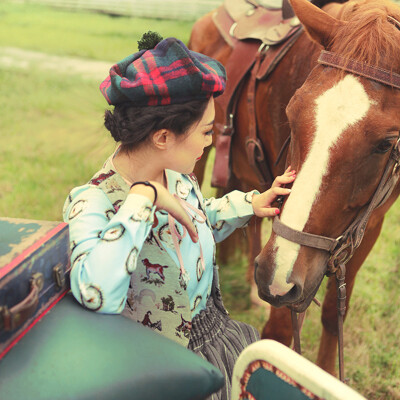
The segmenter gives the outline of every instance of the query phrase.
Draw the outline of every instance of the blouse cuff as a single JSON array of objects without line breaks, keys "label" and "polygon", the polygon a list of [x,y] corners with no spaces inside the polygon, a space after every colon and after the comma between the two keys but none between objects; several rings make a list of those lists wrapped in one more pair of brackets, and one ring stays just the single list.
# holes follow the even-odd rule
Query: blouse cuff
[{"label": "blouse cuff", "polygon": [[132,219],[138,222],[142,221],[150,223],[153,223],[154,219],[154,214],[156,210],[156,206],[152,203],[150,199],[143,195],[137,194],[129,194],[119,210],[119,214],[130,214]]}]

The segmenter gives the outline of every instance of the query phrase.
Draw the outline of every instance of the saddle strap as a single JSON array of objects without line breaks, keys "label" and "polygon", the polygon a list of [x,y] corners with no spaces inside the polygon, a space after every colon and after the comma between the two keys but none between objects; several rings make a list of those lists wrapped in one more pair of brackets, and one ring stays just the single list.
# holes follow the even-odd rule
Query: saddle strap
[{"label": "saddle strap", "polygon": [[292,27],[287,40],[278,45],[268,46],[264,52],[260,52],[260,42],[256,40],[239,41],[228,33],[234,22],[224,6],[220,6],[213,15],[213,21],[226,41],[233,49],[226,64],[226,68],[228,77],[227,84],[224,94],[215,99],[219,114],[218,120],[224,122],[215,124],[217,135],[215,146],[216,152],[211,182],[212,187],[227,187],[231,174],[231,153],[232,137],[234,133],[234,120],[238,99],[246,76],[251,70],[247,94],[249,118],[249,135],[246,141],[246,149],[248,160],[258,179],[261,189],[265,189],[272,184],[274,176],[265,157],[262,143],[257,136],[257,125],[255,105],[256,86],[257,80],[266,78],[274,69],[282,58],[296,41],[302,30],[300,25]]},{"label": "saddle strap", "polygon": [[256,86],[257,80],[257,74],[263,58],[263,54],[258,51],[256,58],[255,64],[251,72],[247,93],[247,99],[249,122],[249,135],[246,141],[246,150],[249,163],[256,174],[261,188],[263,190],[271,186],[273,179],[273,174],[265,157],[262,143],[257,136],[257,123],[255,105]]},{"label": "saddle strap", "polygon": [[288,39],[278,45],[273,46],[269,46],[267,51],[265,52],[265,56],[257,74],[257,79],[264,80],[273,72],[275,68],[290,49],[294,45],[298,38],[303,32],[303,28],[301,24],[292,28],[290,33],[288,35]]},{"label": "saddle strap", "polygon": [[[252,40],[251,41],[241,42],[237,41],[234,47],[226,65],[226,69],[229,77],[227,81],[225,92],[215,100],[217,108],[220,112],[222,123],[217,123],[215,126],[217,132],[216,147],[216,152],[211,183],[212,187],[219,187],[223,188],[227,187],[231,173],[231,165],[230,161],[231,151],[231,141],[234,130],[234,115],[236,111],[236,107],[240,92],[241,85],[244,81],[244,78],[254,64],[259,46],[258,41]],[[214,21],[220,20],[225,24],[229,16],[224,8],[220,7],[214,17]]]}]

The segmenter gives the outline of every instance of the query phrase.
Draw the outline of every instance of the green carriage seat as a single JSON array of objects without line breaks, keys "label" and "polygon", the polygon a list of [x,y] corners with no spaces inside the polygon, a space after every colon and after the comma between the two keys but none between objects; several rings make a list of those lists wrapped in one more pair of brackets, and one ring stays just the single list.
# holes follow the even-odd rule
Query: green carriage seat
[{"label": "green carriage seat", "polygon": [[6,400],[109,399],[166,400],[204,399],[223,385],[224,379],[219,370],[187,349],[141,325],[119,315],[102,315],[86,310],[68,294],[37,324],[21,340],[0,362],[0,400]]}]

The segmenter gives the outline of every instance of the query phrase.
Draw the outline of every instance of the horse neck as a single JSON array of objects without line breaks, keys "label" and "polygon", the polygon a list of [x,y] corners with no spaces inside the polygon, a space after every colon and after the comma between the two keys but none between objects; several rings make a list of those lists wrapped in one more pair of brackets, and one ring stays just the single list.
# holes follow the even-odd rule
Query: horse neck
[{"label": "horse neck", "polygon": [[258,127],[259,137],[263,144],[265,151],[273,172],[275,176],[282,173],[284,169],[287,151],[285,151],[278,165],[274,165],[276,159],[283,145],[290,133],[290,127],[287,120],[286,111],[286,107],[292,97],[298,88],[302,86],[311,71],[317,63],[317,59],[321,49],[318,45],[311,41],[305,33],[300,37],[267,80],[258,82],[257,93],[256,99],[264,99],[264,101],[256,101],[258,120]]}]

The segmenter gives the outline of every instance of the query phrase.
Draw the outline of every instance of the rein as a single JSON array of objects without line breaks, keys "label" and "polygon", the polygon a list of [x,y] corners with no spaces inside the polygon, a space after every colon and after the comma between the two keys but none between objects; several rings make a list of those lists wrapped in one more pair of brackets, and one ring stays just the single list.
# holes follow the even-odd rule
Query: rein
[{"label": "rein", "polygon": [[[351,258],[363,239],[368,221],[373,211],[387,201],[399,180],[400,173],[400,136],[391,151],[391,152],[379,184],[370,201],[359,213],[347,229],[337,239],[296,230],[282,223],[277,215],[274,219],[272,228],[276,235],[301,245],[323,250],[329,253],[326,275],[336,275],[338,301],[337,305],[338,313],[339,378],[344,383],[343,338],[343,325],[346,308],[346,286],[345,282],[346,264]],[[348,59],[334,53],[323,50],[318,60],[321,64],[347,71],[395,88],[400,90],[400,75],[391,72],[377,67],[370,66],[354,60]],[[300,354],[300,329],[296,314],[292,310],[292,321],[294,336],[295,350]]]}]

